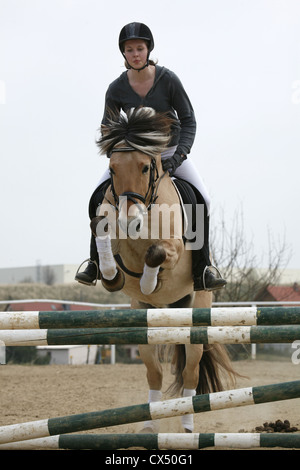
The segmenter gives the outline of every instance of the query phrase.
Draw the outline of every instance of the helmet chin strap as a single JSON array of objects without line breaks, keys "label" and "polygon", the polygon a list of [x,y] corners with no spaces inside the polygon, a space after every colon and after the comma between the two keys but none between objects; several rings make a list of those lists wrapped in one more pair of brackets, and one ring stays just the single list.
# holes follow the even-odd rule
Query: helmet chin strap
[{"label": "helmet chin strap", "polygon": [[141,71],[147,67],[149,66],[149,61],[147,60],[146,64],[142,67],[140,69],[136,69],[132,67],[131,68],[136,71],[140,72]]}]

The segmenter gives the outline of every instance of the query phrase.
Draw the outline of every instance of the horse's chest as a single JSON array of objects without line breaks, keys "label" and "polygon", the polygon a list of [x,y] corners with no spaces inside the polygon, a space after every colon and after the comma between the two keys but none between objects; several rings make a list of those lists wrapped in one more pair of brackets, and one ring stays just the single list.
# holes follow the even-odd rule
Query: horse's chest
[{"label": "horse's chest", "polygon": [[131,243],[128,243],[128,240],[117,239],[111,241],[113,254],[115,255],[118,254],[121,256],[124,263],[129,266],[133,269],[139,266],[143,267],[145,254],[147,250],[150,243],[144,243],[144,240],[141,244],[141,240],[136,240]]}]

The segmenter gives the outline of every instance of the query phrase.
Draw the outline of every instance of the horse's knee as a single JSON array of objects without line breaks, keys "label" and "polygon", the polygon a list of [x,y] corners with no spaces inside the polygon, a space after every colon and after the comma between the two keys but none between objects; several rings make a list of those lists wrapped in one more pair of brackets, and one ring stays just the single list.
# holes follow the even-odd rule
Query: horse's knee
[{"label": "horse's knee", "polygon": [[154,244],[149,247],[146,253],[145,258],[145,263],[150,267],[157,267],[159,266],[165,261],[166,257],[166,253],[163,247],[159,244]]}]

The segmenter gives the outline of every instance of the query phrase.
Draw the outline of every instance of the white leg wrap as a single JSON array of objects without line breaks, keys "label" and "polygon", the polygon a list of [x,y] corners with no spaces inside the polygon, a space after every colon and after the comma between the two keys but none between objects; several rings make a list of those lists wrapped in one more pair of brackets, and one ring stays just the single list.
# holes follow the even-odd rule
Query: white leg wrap
[{"label": "white leg wrap", "polygon": [[145,263],[143,271],[143,274],[140,280],[140,284],[141,292],[146,295],[148,295],[152,293],[155,289],[157,284],[157,277],[159,270],[160,266],[153,268],[149,267]]},{"label": "white leg wrap", "polygon": [[[182,415],[181,420],[182,426],[192,432],[193,432],[194,426],[194,415],[192,414]],[[188,397],[195,396],[196,394],[196,390],[192,389],[184,389],[183,392],[183,397]]]},{"label": "white leg wrap", "polygon": [[96,237],[96,241],[97,249],[99,256],[99,268],[102,274],[105,279],[110,280],[114,279],[117,273],[116,264],[112,253],[110,236],[108,235],[101,237]]},{"label": "white leg wrap", "polygon": [[[162,400],[162,392],[159,390],[151,390],[150,388],[148,398],[148,403],[153,402],[158,402]],[[151,428],[152,432],[154,433],[158,432],[159,428],[159,420],[153,420],[149,421],[145,421],[144,424],[144,428]]]}]

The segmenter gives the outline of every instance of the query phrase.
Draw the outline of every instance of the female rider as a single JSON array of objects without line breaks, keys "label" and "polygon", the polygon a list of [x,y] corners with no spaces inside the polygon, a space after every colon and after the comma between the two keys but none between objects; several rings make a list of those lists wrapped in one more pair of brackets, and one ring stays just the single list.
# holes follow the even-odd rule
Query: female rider
[{"label": "female rider", "polygon": [[[117,112],[124,111],[141,106],[151,107],[158,112],[167,112],[175,123],[172,127],[172,137],[168,149],[161,155],[163,169],[169,171],[171,175],[191,183],[198,193],[197,202],[204,204],[204,246],[199,250],[193,250],[193,272],[194,290],[215,290],[223,287],[227,282],[220,275],[216,276],[209,266],[211,266],[208,241],[209,229],[209,211],[210,201],[209,196],[201,178],[191,159],[187,158],[194,141],[196,130],[196,122],[193,109],[189,99],[178,77],[171,71],[164,67],[159,66],[149,59],[150,54],[154,47],[154,41],[150,29],[142,23],[133,22],[123,27],[119,36],[119,48],[125,59],[126,71],[110,84],[106,93],[104,116],[101,124],[107,123],[109,111]],[[97,277],[99,260],[95,240],[92,234],[90,252],[90,260],[84,272],[77,272],[75,279],[79,282],[90,285],[94,284]],[[104,194],[110,177],[108,170],[106,170],[91,198],[89,208],[89,213],[91,220],[96,214],[97,206],[102,203]]]}]

